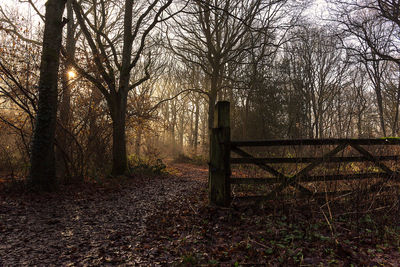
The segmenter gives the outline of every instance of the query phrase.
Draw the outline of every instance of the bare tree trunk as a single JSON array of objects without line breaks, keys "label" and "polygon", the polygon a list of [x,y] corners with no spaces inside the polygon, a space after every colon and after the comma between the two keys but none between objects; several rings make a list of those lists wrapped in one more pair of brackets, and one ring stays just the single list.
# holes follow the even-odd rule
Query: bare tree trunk
[{"label": "bare tree trunk", "polygon": [[211,91],[209,95],[208,112],[208,124],[209,132],[210,132],[213,126],[214,120],[214,116],[216,97],[216,91],[215,94],[212,92]]},{"label": "bare tree trunk", "polygon": [[176,129],[177,119],[177,114],[176,105],[176,101],[174,100],[172,104],[171,111],[172,112],[171,131],[170,141],[173,148],[174,153],[176,149],[176,148],[175,127]]},{"label": "bare tree trunk", "polygon": [[208,135],[207,136],[208,132],[207,131],[208,127],[207,122],[208,120],[207,115],[208,117],[207,106],[207,101],[204,101],[203,106],[203,118],[205,118],[201,121],[203,121],[202,126],[202,149],[203,153],[206,153],[208,148],[207,146],[208,138],[207,139]]},{"label": "bare tree trunk", "polygon": [[89,108],[90,115],[89,120],[89,131],[88,140],[87,146],[89,151],[95,154],[91,158],[96,165],[102,165],[101,163],[106,160],[105,154],[107,145],[103,143],[99,134],[100,130],[98,122],[98,119],[100,115],[99,108],[102,98],[100,91],[96,89],[98,88],[93,88],[91,94],[91,104]]},{"label": "bare tree trunk", "polygon": [[242,138],[246,139],[248,136],[247,132],[249,120],[249,115],[250,103],[251,93],[250,91],[246,98],[245,103],[245,109],[242,129]]},{"label": "bare tree trunk", "polygon": [[140,157],[140,152],[142,136],[142,126],[141,128],[139,125],[138,130],[136,134],[135,145],[135,155],[138,157]]},{"label": "bare tree trunk", "polygon": [[66,56],[67,58],[64,70],[63,77],[63,92],[61,101],[60,106],[60,119],[62,124],[66,127],[68,127],[70,122],[71,116],[71,91],[72,81],[68,78],[70,78],[68,74],[72,69],[71,61],[75,58],[75,51],[76,47],[75,34],[74,20],[72,4],[72,0],[67,0],[66,8],[67,10],[67,17],[68,21],[67,26],[66,49]]},{"label": "bare tree trunk", "polygon": [[384,119],[384,113],[383,102],[382,91],[381,70],[380,61],[376,61],[376,56],[374,53],[373,56],[374,61],[372,61],[372,71],[368,66],[368,62],[364,62],[365,65],[369,76],[374,85],[374,89],[375,91],[378,109],[379,118],[382,132],[385,137],[386,135],[386,129]]},{"label": "bare tree trunk", "polygon": [[357,117],[358,118],[357,122],[358,138],[362,138],[363,135],[362,130],[362,116],[361,112],[358,112]]},{"label": "bare tree trunk", "polygon": [[214,114],[215,106],[217,98],[218,88],[218,81],[219,71],[216,69],[214,69],[213,74],[211,78],[210,85],[209,101],[208,116],[208,122],[209,134],[213,127],[214,121]]},{"label": "bare tree trunk", "polygon": [[200,107],[199,103],[199,99],[197,96],[195,104],[196,111],[195,112],[195,117],[194,134],[193,140],[194,144],[194,152],[197,153],[198,145],[199,126],[199,113],[200,115],[199,107]]},{"label": "bare tree trunk", "polygon": [[167,102],[163,105],[165,106],[164,118],[163,120],[165,124],[163,131],[163,142],[167,142],[168,140],[169,131],[171,123],[170,121],[169,110],[170,110],[169,106],[169,102]]},{"label": "bare tree trunk", "polygon": [[384,120],[383,104],[383,100],[382,96],[381,87],[379,84],[376,89],[377,102],[378,106],[379,117],[382,131],[384,137],[385,135],[386,137],[386,130]]},{"label": "bare tree trunk", "polygon": [[66,131],[70,130],[71,112],[71,89],[73,81],[71,76],[69,78],[69,73],[72,69],[71,60],[73,60],[75,56],[75,45],[76,47],[74,20],[72,4],[72,0],[67,0],[66,8],[67,10],[67,17],[68,21],[67,26],[66,49],[66,56],[67,60],[63,70],[62,79],[62,96],[60,104],[60,111],[59,118],[62,128],[58,127],[56,135],[58,145],[56,150],[57,170],[57,174],[60,178],[65,180],[68,170],[67,161],[63,160],[67,157],[72,159],[71,150],[68,144],[68,135]]},{"label": "bare tree trunk", "polygon": [[179,149],[183,154],[184,149],[183,144],[184,146],[184,132],[185,114],[185,104],[182,108],[181,114],[180,117],[178,133],[179,141]]},{"label": "bare tree trunk", "polygon": [[194,109],[193,105],[190,111],[190,127],[189,140],[189,144],[192,150],[194,147]]},{"label": "bare tree trunk", "polygon": [[112,150],[113,154],[113,158],[112,175],[124,175],[127,170],[127,165],[126,142],[126,135],[125,130],[126,126],[125,124],[127,97],[113,97],[114,102],[113,105],[110,105],[111,109],[111,115],[113,123],[113,145]]},{"label": "bare tree trunk", "polygon": [[50,0],[46,3],[45,26],[43,40],[43,45],[41,61],[39,87],[39,99],[38,110],[32,143],[31,164],[30,173],[28,182],[31,187],[39,189],[50,190],[55,186],[56,177],[55,168],[55,163],[54,144],[57,114],[58,74],[62,41],[62,30],[63,26],[62,17],[65,8],[66,0]]},{"label": "bare tree trunk", "polygon": [[399,78],[398,85],[396,95],[395,113],[395,116],[392,129],[392,136],[397,136],[398,124],[399,114],[400,96],[400,76]]},{"label": "bare tree trunk", "polygon": [[131,67],[130,69],[133,37],[131,36],[132,30],[132,23],[133,1],[127,0],[125,1],[124,20],[124,30],[122,56],[121,73],[119,84],[118,92],[112,92],[112,105],[109,105],[113,122],[113,158],[112,175],[116,176],[119,175],[124,175],[128,170],[126,148],[126,135],[125,131],[126,125],[126,114],[127,98],[129,89],[130,75]]}]

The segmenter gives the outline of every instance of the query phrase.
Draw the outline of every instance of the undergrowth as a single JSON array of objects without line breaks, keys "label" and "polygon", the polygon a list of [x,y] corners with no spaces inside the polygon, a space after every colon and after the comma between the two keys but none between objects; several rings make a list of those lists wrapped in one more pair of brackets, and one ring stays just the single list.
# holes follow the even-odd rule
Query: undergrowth
[{"label": "undergrowth", "polygon": [[205,156],[201,155],[189,155],[182,153],[180,153],[174,157],[173,162],[176,163],[187,163],[197,165],[205,165],[207,162],[207,160]]},{"label": "undergrowth", "polygon": [[132,175],[136,174],[157,175],[167,174],[166,166],[163,162],[162,159],[156,158],[158,159],[143,158],[132,155],[134,156],[129,156],[129,169]]},{"label": "undergrowth", "polygon": [[196,200],[192,200],[191,205],[197,213],[175,219],[173,224],[169,225],[168,218],[174,215],[166,211],[166,225],[159,226],[163,229],[169,229],[175,225],[188,225],[187,229],[181,227],[178,232],[189,232],[190,236],[176,242],[175,249],[181,253],[181,262],[177,266],[194,266],[198,265],[213,266],[329,266],[396,266],[400,257],[400,222],[397,217],[399,205],[395,199],[390,200],[386,199],[374,204],[372,209],[368,203],[359,203],[366,209],[352,210],[355,199],[347,198],[333,203],[329,206],[320,202],[312,200],[304,202],[298,201],[270,201],[263,204],[237,201],[229,208],[224,209],[207,206],[206,201],[201,204]]}]

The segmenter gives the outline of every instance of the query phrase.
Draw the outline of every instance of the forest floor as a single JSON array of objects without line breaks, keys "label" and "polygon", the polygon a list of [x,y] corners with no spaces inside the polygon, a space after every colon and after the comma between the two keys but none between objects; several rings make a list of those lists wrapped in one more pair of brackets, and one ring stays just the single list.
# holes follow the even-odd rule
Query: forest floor
[{"label": "forest floor", "polygon": [[35,265],[56,266],[84,265],[89,266],[119,265],[158,266],[306,266],[400,266],[400,224],[398,211],[385,212],[381,209],[368,213],[346,213],[336,216],[341,207],[328,209],[316,203],[268,203],[264,206],[247,203],[235,203],[229,208],[217,208],[207,205],[207,167],[187,164],[173,164],[169,169],[170,174],[159,176],[136,176],[131,179],[116,180],[100,184],[86,183],[79,186],[66,186],[54,193],[37,194],[0,192],[0,266],[31,266]]}]

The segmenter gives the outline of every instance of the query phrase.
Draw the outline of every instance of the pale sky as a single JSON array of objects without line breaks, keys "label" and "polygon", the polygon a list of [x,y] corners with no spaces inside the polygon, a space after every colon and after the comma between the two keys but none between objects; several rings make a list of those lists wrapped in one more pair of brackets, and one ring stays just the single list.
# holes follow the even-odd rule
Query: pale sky
[{"label": "pale sky", "polygon": [[[325,0],[314,0],[314,5],[305,11],[305,15],[311,19],[317,22],[323,23],[322,20],[328,17],[329,13],[328,12],[328,6]],[[18,12],[22,15],[26,15],[30,14],[32,19],[35,21],[40,21],[36,14],[36,12],[32,9],[28,3],[19,3],[18,0],[0,0],[0,6],[6,9],[13,8],[17,7]],[[44,4],[47,0],[32,0],[43,13],[44,11]]]},{"label": "pale sky", "polygon": [[325,18],[329,15],[328,12],[328,6],[325,0],[313,0],[315,1],[313,6],[308,10],[306,11],[306,15],[312,19],[321,20]]},{"label": "pale sky", "polygon": [[[327,11],[327,5],[325,0],[314,0],[315,2],[314,6],[308,11],[311,15],[315,15],[320,14]],[[17,5],[18,9],[22,8],[22,10],[28,10],[30,4],[26,3],[18,3],[18,0],[0,0],[0,6],[12,6]],[[47,0],[34,0],[33,2],[37,4],[37,6],[43,8],[43,6],[46,1]]]}]

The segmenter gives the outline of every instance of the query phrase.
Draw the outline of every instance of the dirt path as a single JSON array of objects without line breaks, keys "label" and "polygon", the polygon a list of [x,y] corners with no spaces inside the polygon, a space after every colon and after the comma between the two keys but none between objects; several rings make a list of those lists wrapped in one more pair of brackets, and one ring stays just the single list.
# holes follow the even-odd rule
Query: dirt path
[{"label": "dirt path", "polygon": [[[118,186],[104,187],[77,189],[66,188],[61,192],[51,194],[37,195],[8,196],[0,195],[0,266],[35,265],[120,265],[147,265],[159,262],[174,262],[175,258],[160,258],[157,252],[157,248],[150,247],[151,230],[149,226],[166,203],[176,203],[175,207],[179,209],[187,195],[191,195],[205,190],[207,175],[207,169],[200,167],[179,164],[172,167],[176,175],[168,177],[140,178]],[[153,220],[150,224],[149,217]]]},{"label": "dirt path", "polygon": [[[57,193],[38,195],[10,195],[0,194],[0,266],[130,266],[225,266],[343,266],[397,266],[400,258],[400,227],[397,223],[397,217],[388,217],[387,211],[380,209],[375,213],[352,215],[354,210],[351,205],[344,206],[344,202],[337,207],[325,211],[318,203],[298,204],[275,201],[262,206],[248,203],[235,203],[229,208],[217,208],[207,205],[207,168],[186,164],[174,164],[169,177],[138,177],[114,184],[100,185],[87,184],[79,187],[67,187]],[[336,216],[329,222],[327,216],[328,212]]]}]

